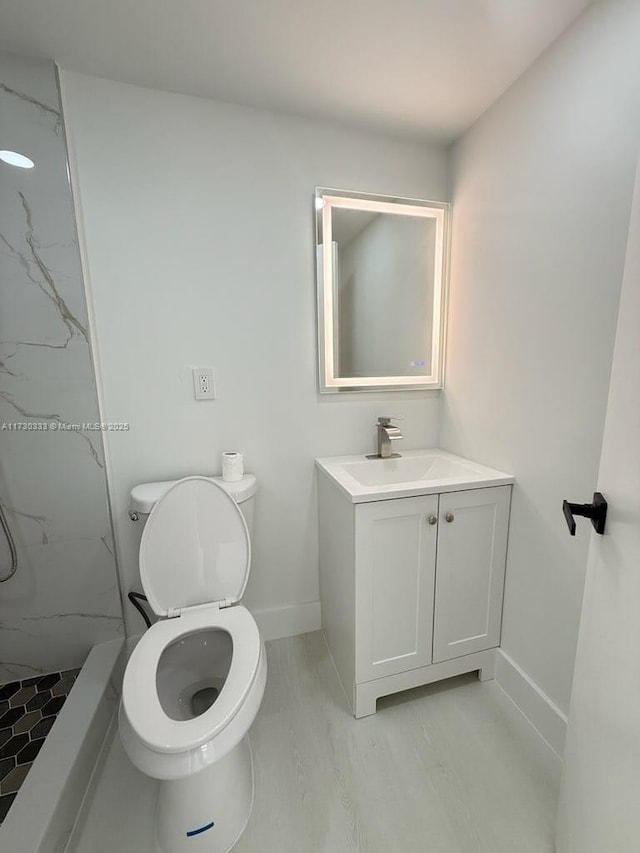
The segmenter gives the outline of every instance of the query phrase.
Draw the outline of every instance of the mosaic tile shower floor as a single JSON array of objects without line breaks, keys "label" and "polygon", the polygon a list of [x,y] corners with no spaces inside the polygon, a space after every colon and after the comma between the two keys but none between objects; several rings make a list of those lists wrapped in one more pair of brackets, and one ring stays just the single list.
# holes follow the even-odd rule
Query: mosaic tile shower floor
[{"label": "mosaic tile shower floor", "polygon": [[80,670],[74,669],[30,678],[0,685],[0,826],[3,821],[20,788],[41,748],[43,743],[68,695]]}]

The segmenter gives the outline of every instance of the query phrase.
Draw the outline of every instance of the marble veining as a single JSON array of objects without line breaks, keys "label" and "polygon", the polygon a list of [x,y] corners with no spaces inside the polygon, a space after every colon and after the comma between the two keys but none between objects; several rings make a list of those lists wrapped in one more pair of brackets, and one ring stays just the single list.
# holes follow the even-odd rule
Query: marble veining
[{"label": "marble veining", "polygon": [[61,127],[61,118],[60,111],[55,109],[50,106],[23,92],[18,91],[0,82],[0,91],[16,97],[25,102],[37,107],[47,113],[51,114],[55,119],[55,123],[54,128],[57,133]]},{"label": "marble veining", "polygon": [[[29,249],[30,258],[26,256],[10,244],[6,237],[0,233],[0,239],[5,245],[17,258],[30,281],[39,287],[46,297],[52,301],[57,309],[61,319],[68,331],[67,339],[60,347],[66,347],[75,332],[79,332],[88,343],[88,333],[84,325],[73,315],[59,291],[55,283],[54,275],[42,258],[39,253],[40,246],[34,234],[33,217],[30,205],[22,191],[18,192],[25,219],[25,226],[24,239]],[[40,273],[43,279],[34,278],[32,272],[32,264]],[[35,345],[44,345],[40,343]]]},{"label": "marble veining", "polygon": [[[20,375],[10,369],[7,364],[6,361],[0,360],[0,372],[10,376],[15,376]],[[14,357],[15,353],[14,353],[6,357],[7,360]]]},{"label": "marble veining", "polygon": [[41,543],[44,545],[48,544],[47,523],[47,518],[44,516],[20,511],[1,502],[0,502],[6,514],[12,515],[31,520],[37,524],[41,532]]},{"label": "marble veining", "polygon": [[[64,329],[65,339],[58,342],[16,340],[15,347],[42,347],[50,349],[66,349],[75,335],[79,335],[88,344],[89,340],[86,326],[72,312],[55,281],[56,273],[48,267],[42,256],[43,245],[35,235],[33,212],[24,192],[18,189],[17,193],[24,218],[24,241],[28,249],[28,254],[20,250],[0,231],[0,241],[18,263],[30,283],[36,286],[53,305]],[[29,410],[17,400],[13,394],[5,390],[0,390],[0,398],[13,408],[21,418],[53,422],[60,424],[70,421],[57,412],[42,412]],[[100,468],[104,467],[99,453],[88,435],[82,432],[70,431],[70,434],[79,436],[86,445],[91,458]],[[6,367],[6,363],[2,362],[5,368],[2,372],[13,377],[21,375]],[[72,242],[65,246],[75,252],[76,248]],[[16,357],[15,350],[9,357]]]},{"label": "marble veining", "polygon": [[[3,146],[20,151],[35,160],[35,169],[23,170],[0,164],[0,376],[0,499],[12,528],[18,552],[19,568],[14,577],[0,586],[0,682],[80,666],[93,644],[123,635],[122,615],[108,509],[101,433],[65,428],[68,424],[94,423],[100,421],[88,330],[88,320],[68,173],[60,103],[54,65],[0,53],[0,124],[3,129]],[[0,577],[9,561],[8,547],[0,535]]]},{"label": "marble veining", "polygon": [[109,536],[100,536],[101,540],[103,543],[109,554],[113,556],[114,553],[112,543]]}]

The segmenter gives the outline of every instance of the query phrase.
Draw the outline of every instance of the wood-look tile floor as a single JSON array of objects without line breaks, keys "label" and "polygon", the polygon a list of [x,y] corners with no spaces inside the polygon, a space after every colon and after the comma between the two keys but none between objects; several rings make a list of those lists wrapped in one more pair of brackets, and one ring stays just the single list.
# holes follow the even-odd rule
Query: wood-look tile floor
[{"label": "wood-look tile floor", "polygon": [[[480,683],[473,674],[379,700],[377,715],[357,721],[348,713],[342,691],[320,632],[267,643],[269,675],[263,704],[251,732],[256,772],[256,794],[252,820],[233,853],[474,853],[552,853],[555,810],[559,780],[559,761],[494,682]],[[155,853],[153,825],[156,785],[130,765],[120,746],[116,730],[93,795],[71,847],[74,853]]]}]

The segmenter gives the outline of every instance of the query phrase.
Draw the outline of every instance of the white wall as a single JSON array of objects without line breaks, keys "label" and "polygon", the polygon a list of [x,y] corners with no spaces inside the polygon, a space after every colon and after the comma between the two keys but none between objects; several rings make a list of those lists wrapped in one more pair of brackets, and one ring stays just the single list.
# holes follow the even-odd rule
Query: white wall
[{"label": "white wall", "polygon": [[[101,365],[105,419],[131,423],[130,433],[107,434],[117,534],[126,589],[138,586],[136,530],[127,517],[127,495],[132,484],[197,472],[217,472],[221,450],[238,449],[245,453],[246,467],[260,478],[253,569],[245,600],[253,610],[318,600],[317,520],[313,460],[316,456],[371,451],[377,414],[402,415],[407,449],[437,443],[438,392],[320,397],[316,391],[313,193],[316,185],[447,200],[447,161],[445,151],[310,121],[66,73],[62,74],[66,121],[75,154]],[[215,367],[218,395],[216,402],[195,403],[192,397],[190,364]]]},{"label": "white wall", "polygon": [[576,539],[570,538],[561,512],[562,499],[590,501],[596,482],[640,128],[640,5],[629,0],[595,3],[460,141],[455,150],[453,252],[446,390],[443,399],[441,445],[517,475],[513,503],[502,643],[508,656],[562,712],[568,706],[590,528],[588,521],[579,521]]}]

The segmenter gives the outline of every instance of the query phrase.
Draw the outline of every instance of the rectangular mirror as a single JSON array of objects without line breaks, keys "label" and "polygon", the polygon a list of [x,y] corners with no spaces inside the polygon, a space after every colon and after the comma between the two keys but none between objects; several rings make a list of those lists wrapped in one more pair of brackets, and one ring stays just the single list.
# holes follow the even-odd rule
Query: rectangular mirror
[{"label": "rectangular mirror", "polygon": [[315,197],[316,219],[319,365],[320,392],[433,389],[442,387],[443,334],[447,262],[449,204],[318,188]]}]

